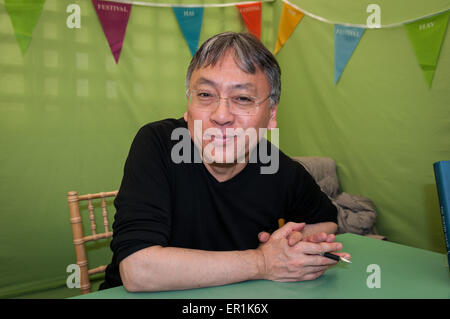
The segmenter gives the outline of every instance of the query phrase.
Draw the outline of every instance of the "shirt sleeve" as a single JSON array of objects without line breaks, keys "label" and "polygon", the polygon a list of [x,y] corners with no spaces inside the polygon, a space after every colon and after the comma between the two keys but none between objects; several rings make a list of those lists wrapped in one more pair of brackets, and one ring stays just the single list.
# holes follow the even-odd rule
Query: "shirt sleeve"
[{"label": "shirt sleeve", "polygon": [[290,206],[286,215],[287,221],[300,222],[304,222],[308,224],[312,224],[324,222],[333,222],[337,224],[337,209],[325,193],[323,193],[313,178],[300,163],[295,162],[296,169],[295,170],[294,184],[292,188],[294,190],[291,196]]},{"label": "shirt sleeve", "polygon": [[113,225],[113,239],[111,243],[111,248],[116,257],[117,265],[125,258],[135,252],[144,248],[155,245],[167,246],[169,240],[171,220],[171,206],[168,159],[165,151],[166,147],[157,133],[155,128],[147,125],[140,129],[133,141],[125,164],[122,182],[117,196],[114,202],[116,209],[115,219]]}]

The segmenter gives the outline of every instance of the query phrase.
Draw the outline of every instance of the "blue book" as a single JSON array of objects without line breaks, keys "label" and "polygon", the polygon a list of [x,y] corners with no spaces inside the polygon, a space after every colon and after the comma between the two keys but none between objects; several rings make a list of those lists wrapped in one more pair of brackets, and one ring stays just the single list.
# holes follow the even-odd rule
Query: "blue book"
[{"label": "blue book", "polygon": [[446,241],[447,257],[449,266],[450,268],[450,161],[440,161],[433,164],[438,194],[443,227],[445,240]]}]

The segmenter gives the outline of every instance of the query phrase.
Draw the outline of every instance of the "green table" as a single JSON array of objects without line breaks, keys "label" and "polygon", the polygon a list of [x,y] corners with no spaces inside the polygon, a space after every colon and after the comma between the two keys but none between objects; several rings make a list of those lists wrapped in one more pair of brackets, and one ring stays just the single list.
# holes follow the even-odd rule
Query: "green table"
[{"label": "green table", "polygon": [[[450,272],[445,255],[389,242],[352,234],[337,235],[336,241],[343,242],[344,250],[352,255],[352,264],[341,263],[331,268],[321,277],[312,281],[289,283],[284,283],[261,280],[244,282],[222,286],[165,292],[137,293],[129,293],[122,286],[75,297],[81,299],[142,299],[292,299],[326,299],[330,298],[349,299],[366,299],[419,298],[450,299]],[[379,276],[377,281],[377,266],[379,266]]]}]

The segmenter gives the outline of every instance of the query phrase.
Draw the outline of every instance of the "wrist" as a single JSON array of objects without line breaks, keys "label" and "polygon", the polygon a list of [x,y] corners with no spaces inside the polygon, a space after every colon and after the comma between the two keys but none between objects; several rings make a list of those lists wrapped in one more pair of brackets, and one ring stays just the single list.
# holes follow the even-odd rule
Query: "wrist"
[{"label": "wrist", "polygon": [[263,250],[259,248],[253,250],[251,250],[253,257],[253,263],[255,266],[255,272],[251,279],[253,280],[262,279],[266,279],[266,271],[265,256]]}]

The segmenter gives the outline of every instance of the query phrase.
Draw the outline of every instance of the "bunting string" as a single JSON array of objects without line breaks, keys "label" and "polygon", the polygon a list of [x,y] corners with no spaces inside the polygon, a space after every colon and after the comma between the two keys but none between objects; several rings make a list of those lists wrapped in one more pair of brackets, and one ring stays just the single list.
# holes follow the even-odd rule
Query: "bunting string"
[{"label": "bunting string", "polygon": [[393,28],[398,27],[427,18],[435,16],[441,14],[450,10],[450,9],[447,9],[436,12],[420,17],[392,24],[382,25],[375,27],[369,27],[365,24],[354,24],[342,22],[333,21],[316,15],[305,10],[292,3],[287,0],[281,0],[285,3],[302,12],[306,15],[312,18],[328,24],[336,24],[345,26],[349,27],[366,28]]},{"label": "bunting string", "polygon": [[[284,46],[305,15],[321,22],[334,25],[334,85],[338,82],[366,29],[383,29],[399,27],[403,26],[407,30],[413,49],[428,85],[430,87],[436,69],[440,51],[450,16],[450,8],[415,18],[395,23],[382,25],[379,20],[379,13],[369,16],[366,24],[354,24],[330,20],[307,11],[301,8],[287,0],[281,0],[283,5],[274,53],[275,55]],[[131,9],[135,6],[172,8],[192,56],[197,51],[201,31],[204,8],[236,7],[239,11],[247,28],[248,32],[260,39],[261,35],[261,21],[262,3],[274,2],[278,0],[245,1],[228,3],[200,4],[179,4],[159,3],[130,0],[91,0],[115,60],[118,64],[124,40]],[[35,0],[30,2],[11,0],[4,0],[6,9],[9,13],[18,44],[24,56],[32,37],[33,30],[41,14],[45,0]],[[78,14],[74,12],[69,16],[68,21],[72,15]],[[378,8],[372,5],[373,10]]]},{"label": "bunting string", "polygon": [[[269,2],[274,2],[278,0],[270,0],[248,1],[230,3],[212,4],[180,4],[158,3],[130,0],[105,0],[103,1],[137,5],[137,6],[158,7],[203,7],[229,7],[238,5]],[[332,24],[337,24],[350,27],[369,28],[375,28],[373,27],[369,27],[365,24],[354,24],[343,22],[334,21],[317,15],[307,11],[294,4],[287,0],[282,0],[282,2],[286,3],[298,10],[302,12],[309,17],[325,23]],[[440,11],[428,14],[417,18],[406,20],[401,22],[377,26],[376,28],[390,28],[399,27],[409,23],[415,22],[423,19],[435,16],[450,10],[450,9],[445,9]]]},{"label": "bunting string", "polygon": [[156,7],[167,7],[171,8],[176,7],[181,7],[185,8],[198,7],[212,8],[217,7],[229,7],[238,5],[251,4],[266,2],[273,2],[278,0],[269,0],[247,1],[230,3],[212,4],[179,4],[159,3],[145,2],[141,1],[127,0],[105,0],[103,1],[135,5],[139,6]]}]

